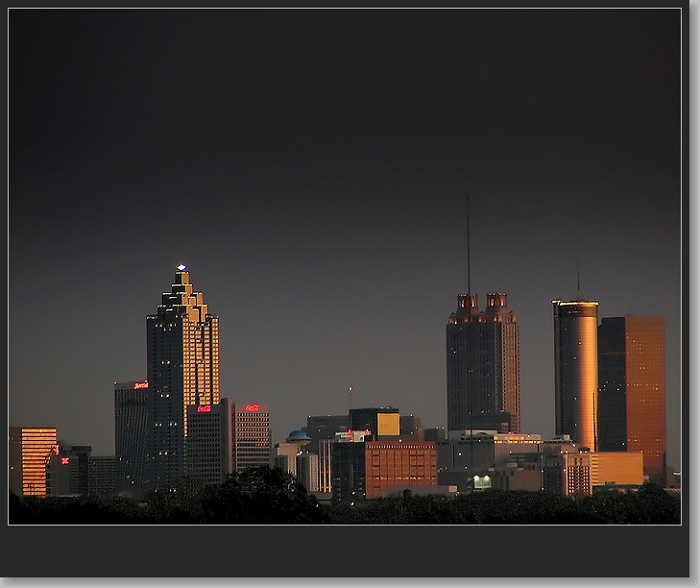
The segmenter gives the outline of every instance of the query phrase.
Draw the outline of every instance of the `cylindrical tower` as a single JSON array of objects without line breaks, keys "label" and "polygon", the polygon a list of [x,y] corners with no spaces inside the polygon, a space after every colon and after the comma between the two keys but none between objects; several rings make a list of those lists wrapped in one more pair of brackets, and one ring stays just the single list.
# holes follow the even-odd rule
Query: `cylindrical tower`
[{"label": "cylindrical tower", "polygon": [[558,299],[552,301],[554,320],[554,350],[556,435],[568,434],[574,442],[593,451],[597,450],[597,399],[598,377],[597,340],[597,310],[598,302],[580,301],[564,302]]}]

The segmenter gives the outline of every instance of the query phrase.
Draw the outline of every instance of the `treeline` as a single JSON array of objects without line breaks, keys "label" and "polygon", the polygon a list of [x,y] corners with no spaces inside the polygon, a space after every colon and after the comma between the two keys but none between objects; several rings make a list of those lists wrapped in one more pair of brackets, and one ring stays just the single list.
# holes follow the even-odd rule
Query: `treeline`
[{"label": "treeline", "polygon": [[509,491],[491,490],[455,496],[435,495],[414,497],[409,490],[402,495],[357,502],[353,505],[322,505],[291,475],[278,468],[258,467],[234,474],[221,484],[202,486],[183,480],[173,488],[160,488],[149,491],[142,501],[127,498],[90,495],[75,497],[19,497],[10,492],[9,517],[10,524],[293,524],[613,524],[679,524],[681,519],[680,496],[670,494],[657,484],[645,484],[634,493],[602,492],[576,499],[548,492]]}]

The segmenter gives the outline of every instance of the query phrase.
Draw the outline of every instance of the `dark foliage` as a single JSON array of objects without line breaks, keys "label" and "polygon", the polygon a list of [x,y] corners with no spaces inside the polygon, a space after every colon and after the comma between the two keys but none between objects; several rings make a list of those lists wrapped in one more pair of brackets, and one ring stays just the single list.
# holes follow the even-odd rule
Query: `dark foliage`
[{"label": "dark foliage", "polygon": [[507,491],[491,490],[449,497],[441,495],[425,496],[403,495],[358,502],[354,506],[336,505],[328,508],[331,522],[335,524],[514,524],[522,525],[623,524],[680,524],[680,497],[671,495],[658,485],[646,484],[636,492],[624,493],[604,492],[578,500],[548,492]]},{"label": "dark foliage", "polygon": [[414,496],[410,493],[358,502],[353,505],[322,506],[294,477],[278,468],[258,467],[234,474],[221,484],[201,486],[184,479],[174,486],[157,488],[149,492],[143,502],[121,497],[84,496],[67,498],[51,497],[20,497],[9,493],[9,524],[55,524],[72,525],[95,524],[346,524],[354,525],[381,524],[516,524],[521,525],[538,524],[681,524],[681,499],[654,484],[645,484],[634,493],[602,492],[576,500],[548,492],[505,491],[493,490],[450,496],[440,495]]}]

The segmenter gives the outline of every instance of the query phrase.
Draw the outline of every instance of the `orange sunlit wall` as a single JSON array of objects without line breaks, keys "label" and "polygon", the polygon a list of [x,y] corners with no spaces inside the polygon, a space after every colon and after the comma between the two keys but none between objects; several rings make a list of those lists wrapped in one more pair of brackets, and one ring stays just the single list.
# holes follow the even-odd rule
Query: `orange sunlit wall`
[{"label": "orange sunlit wall", "polygon": [[370,499],[382,494],[391,486],[437,486],[437,466],[436,447],[434,442],[395,442],[373,441],[365,443],[366,498]]},{"label": "orange sunlit wall", "polygon": [[626,316],[603,318],[599,327],[599,385],[598,412],[600,451],[614,451],[643,452],[644,470],[652,482],[665,485],[666,422],[665,391],[664,319],[660,317]]},{"label": "orange sunlit wall", "polygon": [[627,452],[643,452],[645,470],[652,480],[663,484],[665,477],[666,427],[665,393],[664,334],[664,323],[662,317],[625,317],[625,348],[627,423]]},{"label": "orange sunlit wall", "polygon": [[52,454],[58,453],[57,444],[57,428],[31,428],[9,427],[9,475],[10,489],[18,495],[46,496],[46,466]]}]

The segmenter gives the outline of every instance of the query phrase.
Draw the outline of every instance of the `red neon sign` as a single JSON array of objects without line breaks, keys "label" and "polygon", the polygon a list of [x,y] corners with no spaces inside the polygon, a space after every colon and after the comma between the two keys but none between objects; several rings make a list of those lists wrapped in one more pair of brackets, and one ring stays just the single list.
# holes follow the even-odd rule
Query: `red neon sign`
[{"label": "red neon sign", "polygon": [[63,465],[68,465],[69,463],[69,458],[67,457],[64,457],[60,458],[60,464]]},{"label": "red neon sign", "polygon": [[248,412],[259,412],[259,405],[257,404],[249,404],[245,406],[245,411]]},{"label": "red neon sign", "polygon": [[200,413],[207,413],[211,411],[211,405],[203,405],[197,407],[197,412]]},{"label": "red neon sign", "polygon": [[140,389],[144,389],[148,387],[148,382],[136,382],[133,389],[136,390]]}]

